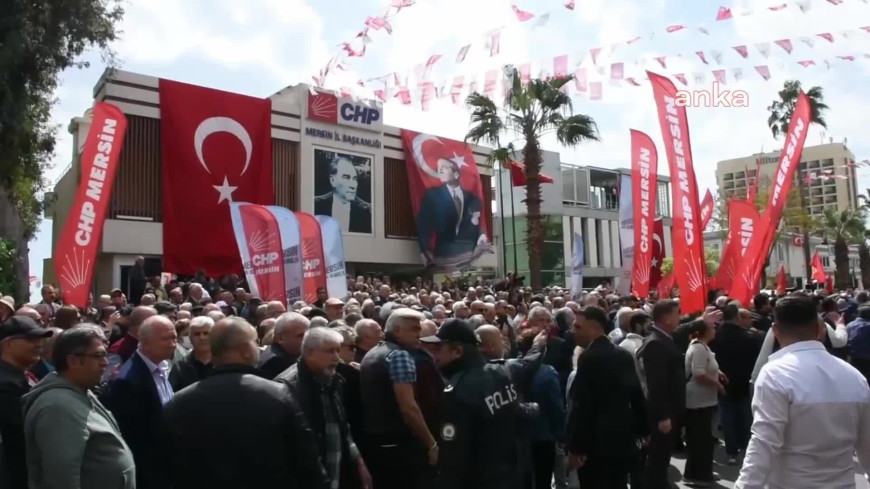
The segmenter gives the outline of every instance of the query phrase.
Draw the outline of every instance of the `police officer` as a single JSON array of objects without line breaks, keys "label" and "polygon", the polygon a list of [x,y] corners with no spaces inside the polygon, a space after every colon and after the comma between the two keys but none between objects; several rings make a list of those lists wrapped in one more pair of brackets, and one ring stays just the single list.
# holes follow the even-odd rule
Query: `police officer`
[{"label": "police officer", "polygon": [[445,388],[442,410],[442,422],[439,435],[439,450],[437,488],[454,489],[502,489],[519,488],[522,484],[520,447],[516,430],[524,416],[517,389],[511,380],[510,374],[505,366],[487,363],[478,349],[478,338],[469,325],[462,319],[450,319],[443,324],[436,335],[425,337],[420,340],[434,346],[431,350],[448,384]]}]

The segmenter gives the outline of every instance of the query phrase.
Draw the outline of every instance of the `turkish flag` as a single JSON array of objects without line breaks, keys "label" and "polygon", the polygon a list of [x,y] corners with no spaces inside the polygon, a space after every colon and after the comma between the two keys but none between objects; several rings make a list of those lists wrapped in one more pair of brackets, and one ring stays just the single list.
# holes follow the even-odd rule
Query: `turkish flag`
[{"label": "turkish flag", "polygon": [[239,248],[235,241],[229,205],[234,202],[274,205],[273,176],[271,145],[271,101],[162,79],[159,83],[161,122],[163,201],[163,270],[179,274],[194,274],[202,268],[209,277],[242,272]]},{"label": "turkish flag", "polygon": [[776,289],[776,293],[779,297],[785,295],[786,290],[787,286],[787,282],[786,277],[783,266],[781,266],[778,275]]},{"label": "turkish flag", "polygon": [[[526,181],[525,167],[523,164],[516,161],[509,161],[507,165],[510,170],[514,187],[526,185],[527,179]],[[542,173],[539,173],[539,183],[554,183],[554,179],[551,177]]]},{"label": "turkish flag", "polygon": [[816,281],[823,284],[826,280],[826,276],[822,262],[818,252],[815,252],[811,262],[812,273],[811,278]]},{"label": "turkish flag", "polygon": [[673,289],[675,285],[675,278],[673,273],[669,273],[661,279],[656,288],[657,294],[660,299],[670,299]]},{"label": "turkish flag", "polygon": [[654,218],[653,231],[653,251],[651,263],[649,285],[651,289],[656,288],[662,277],[662,262],[665,256],[663,221],[661,217]]}]

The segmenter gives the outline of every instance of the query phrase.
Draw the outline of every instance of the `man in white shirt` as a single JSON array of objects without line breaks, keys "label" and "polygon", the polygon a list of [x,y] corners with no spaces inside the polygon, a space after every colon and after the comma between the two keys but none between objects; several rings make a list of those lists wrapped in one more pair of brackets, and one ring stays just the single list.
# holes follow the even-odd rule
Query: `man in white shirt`
[{"label": "man in white shirt", "polygon": [[761,369],[754,389],[752,435],[741,472],[734,488],[749,489],[768,487],[772,489],[830,489],[855,487],[855,466],[852,455],[856,452],[865,472],[870,470],[870,389],[866,380],[858,371],[843,361],[829,354],[819,340],[825,332],[818,322],[815,305],[811,298],[801,295],[794,295],[778,300],[775,307],[773,330],[782,348],[770,356],[769,362]]}]

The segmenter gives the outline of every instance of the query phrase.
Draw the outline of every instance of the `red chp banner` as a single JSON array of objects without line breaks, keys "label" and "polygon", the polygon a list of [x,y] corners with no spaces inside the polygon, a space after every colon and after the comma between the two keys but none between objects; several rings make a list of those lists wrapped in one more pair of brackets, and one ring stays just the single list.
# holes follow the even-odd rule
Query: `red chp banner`
[{"label": "red chp banner", "polygon": [[324,252],[320,224],[313,215],[301,212],[295,212],[299,225],[301,239],[303,271],[303,279],[304,301],[310,305],[317,300],[317,289],[326,288],[327,282]]},{"label": "red chp banner", "polygon": [[810,104],[807,95],[801,91],[785,139],[785,145],[781,154],[779,163],[774,175],[768,203],[759,225],[762,232],[754,234],[745,259],[740,264],[730,296],[747,306],[759,286],[759,278],[763,268],[783,212],[795,172],[798,166],[810,122]]},{"label": "red chp banner", "polygon": [[102,230],[127,126],[127,121],[122,111],[115,106],[104,102],[97,102],[94,107],[92,120],[80,159],[82,177],[77,192],[75,200],[54,251],[54,269],[66,303],[83,308],[87,306],[96,254],[100,243]]},{"label": "red chp banner", "polygon": [[632,164],[631,169],[633,217],[634,227],[634,257],[631,287],[634,295],[645,299],[649,293],[653,254],[653,237],[657,187],[657,151],[649,136],[639,131],[631,130],[631,146]]},{"label": "red chp banner", "polygon": [[708,224],[712,217],[714,208],[713,199],[712,195],[709,189],[708,189],[702,202],[701,203],[701,227],[702,231],[706,228]]},{"label": "red chp banner", "polygon": [[280,301],[286,306],[284,257],[278,220],[267,207],[244,203],[231,203],[230,208],[234,234],[240,253],[247,280],[252,294],[266,301]]},{"label": "red chp banner", "polygon": [[490,203],[484,200],[481,180],[471,148],[463,142],[440,138],[428,134],[402,130],[403,145],[405,153],[411,200],[418,232],[418,241],[425,264],[443,270],[454,270],[472,263],[483,254],[492,252],[490,233],[487,216],[491,213]]},{"label": "red chp banner", "polygon": [[273,175],[271,141],[271,101],[161,79],[159,83],[161,122],[163,201],[163,269],[178,274],[193,274],[202,268],[210,277],[239,272],[239,251],[235,243],[229,205],[236,201],[264,205],[274,205]]},{"label": "red chp banner", "polygon": [[662,263],[665,257],[663,218],[659,217],[654,220],[653,233],[653,251],[652,256],[649,288],[656,288],[662,278]]},{"label": "red chp banner", "polygon": [[747,201],[732,199],[728,204],[729,226],[718,271],[715,280],[716,286],[730,292],[733,285],[738,264],[742,262],[754,233],[758,231],[759,215],[753,203]]},{"label": "red chp banner", "polygon": [[672,236],[674,263],[673,273],[680,292],[681,312],[690,313],[703,310],[706,304],[706,267],[704,259],[703,232],[700,220],[700,210],[696,180],[693,165],[686,108],[676,104],[676,87],[669,79],[651,72],[647,72],[652,85],[671,175],[673,228]]}]

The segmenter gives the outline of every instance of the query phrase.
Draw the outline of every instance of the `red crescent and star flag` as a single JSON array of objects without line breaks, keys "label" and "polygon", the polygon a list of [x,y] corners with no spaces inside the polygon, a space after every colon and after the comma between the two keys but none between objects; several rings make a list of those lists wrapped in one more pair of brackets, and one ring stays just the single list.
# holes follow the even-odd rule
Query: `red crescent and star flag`
[{"label": "red crescent and star flag", "polygon": [[657,152],[654,144],[647,134],[631,129],[631,155],[632,159],[631,174],[634,232],[634,243],[633,272],[631,278],[632,293],[641,298],[646,298],[649,294],[652,263],[654,252],[653,239],[657,189]]},{"label": "red crescent and star flag", "polygon": [[651,72],[647,72],[652,85],[670,171],[673,205],[673,254],[675,258],[673,274],[680,291],[681,311],[685,314],[704,310],[706,303],[706,265],[704,259],[703,232],[697,186],[692,158],[686,107],[676,103],[677,89],[669,79]]},{"label": "red crescent and star flag", "polygon": [[772,180],[767,207],[761,218],[759,228],[762,232],[754,234],[745,259],[738,266],[734,285],[729,295],[747,307],[759,286],[759,279],[780,221],[795,172],[798,166],[810,122],[810,102],[805,93],[800,91],[785,139],[785,144]]},{"label": "red crescent and star flag", "polygon": [[202,269],[210,276],[238,273],[241,268],[230,215],[230,204],[237,201],[271,206],[274,202],[271,138],[271,101],[162,79],[159,83],[161,127],[163,198],[163,269],[178,274],[193,274]]},{"label": "red crescent and star flag", "polygon": [[811,261],[811,266],[812,272],[811,279],[815,280],[819,283],[825,283],[827,277],[825,273],[823,264],[819,254],[815,252]]},{"label": "red crescent and star flag", "polygon": [[664,232],[663,220],[661,216],[654,219],[653,232],[653,254],[651,264],[649,287],[652,289],[656,288],[662,278],[662,263],[665,257]]},{"label": "red crescent and star flag", "polygon": [[411,201],[418,232],[418,241],[425,265],[444,270],[452,270],[469,265],[483,254],[492,252],[489,218],[492,207],[484,200],[481,180],[471,147],[462,142],[407,130],[402,130]]},{"label": "red crescent and star flag", "polygon": [[54,251],[54,268],[66,303],[83,308],[87,306],[97,252],[100,246],[102,230],[127,126],[126,118],[120,109],[108,103],[95,102],[92,120],[81,155],[81,178],[72,207]]}]

